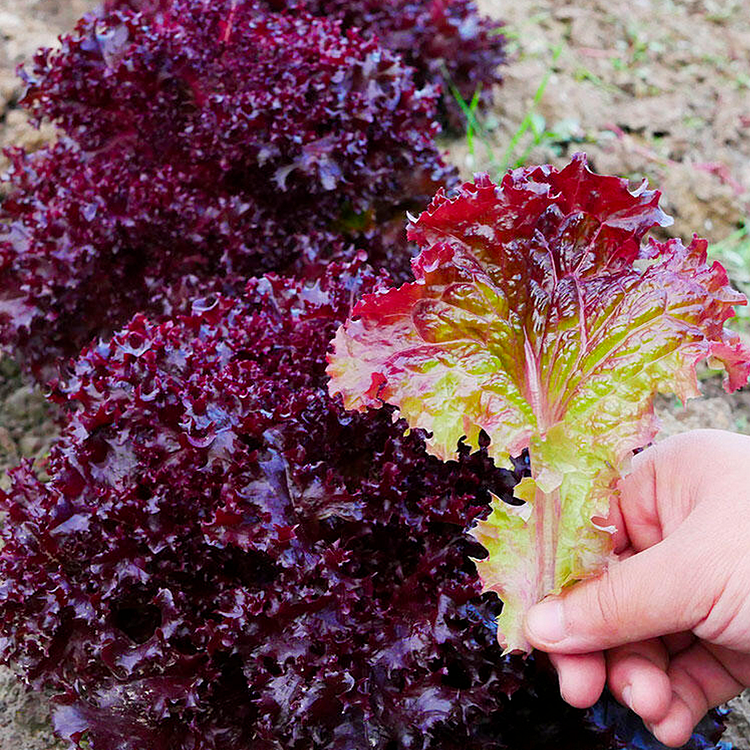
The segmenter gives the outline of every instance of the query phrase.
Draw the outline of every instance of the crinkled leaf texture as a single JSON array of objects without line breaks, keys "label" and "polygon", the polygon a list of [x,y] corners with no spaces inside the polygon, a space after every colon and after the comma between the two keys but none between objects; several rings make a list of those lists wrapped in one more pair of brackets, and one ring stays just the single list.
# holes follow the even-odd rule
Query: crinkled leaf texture
[{"label": "crinkled leaf texture", "polygon": [[582,154],[560,172],[549,166],[511,171],[497,187],[485,175],[462,187],[454,199],[440,192],[428,210],[410,228],[410,235],[423,249],[413,264],[415,282],[364,297],[337,335],[330,359],[331,392],[343,394],[345,407],[360,410],[388,403],[397,406],[411,427],[429,431],[428,449],[444,460],[454,456],[461,439],[476,449],[483,431],[492,439],[488,451],[501,466],[528,448],[533,472],[515,491],[526,504],[515,508],[496,499],[491,517],[477,525],[475,533],[490,555],[478,565],[485,587],[499,593],[505,606],[499,621],[500,638],[509,650],[529,650],[521,628],[525,611],[545,595],[602,569],[611,553],[611,534],[590,519],[606,516],[613,487],[633,451],[651,441],[657,429],[652,403],[656,392],[673,392],[683,399],[699,394],[694,366],[709,356],[726,366],[726,387],[737,388],[747,380],[750,354],[723,324],[744,297],[731,289],[723,267],[706,263],[706,242],[697,238],[687,247],[677,240],[661,243],[643,238],[650,228],[670,221],[658,206],[659,193],[641,189],[631,193],[625,180],[592,174]]},{"label": "crinkled leaf texture", "polygon": [[[55,728],[69,749],[110,750],[622,750],[632,733],[628,726],[613,726],[615,702],[606,696],[594,712],[579,712],[561,700],[556,677],[545,658],[502,657],[493,626],[501,605],[493,592],[483,593],[471,558],[483,552],[466,531],[477,518],[487,516],[491,494],[511,500],[513,486],[528,469],[521,461],[511,473],[496,467],[486,453],[462,445],[457,461],[442,462],[426,452],[422,433],[392,420],[392,407],[354,415],[328,396],[325,358],[330,339],[349,313],[352,301],[381,281],[358,262],[352,265],[332,264],[320,279],[306,281],[269,275],[251,281],[243,297],[198,300],[189,314],[158,323],[139,315],[109,341],[85,349],[56,397],[66,404],[62,434],[51,449],[43,482],[28,462],[12,471],[9,491],[0,493],[0,509],[8,514],[0,530],[0,661],[11,662],[33,689],[52,691]],[[718,740],[722,728],[713,724],[685,750],[699,750]]]},{"label": "crinkled leaf texture", "polygon": [[[241,9],[251,4],[291,14],[309,13],[315,16],[340,20],[345,30],[355,28],[367,38],[376,37],[383,47],[398,54],[406,64],[414,68],[419,84],[439,84],[443,90],[442,108],[451,126],[463,128],[466,121],[458,103],[449,91],[453,86],[469,102],[476,96],[481,105],[491,105],[493,87],[502,82],[500,68],[506,61],[505,38],[500,32],[500,24],[481,14],[474,0],[334,0],[234,0],[234,7]],[[175,0],[107,0],[105,5],[109,10],[130,8],[150,15],[166,12]]]},{"label": "crinkled leaf texture", "polygon": [[453,170],[445,165],[435,142],[438,89],[416,84],[413,72],[396,54],[329,19],[269,12],[251,0],[172,0],[157,13],[145,14],[126,9],[86,15],[56,50],[43,49],[20,71],[28,87],[21,102],[39,123],[44,119],[60,126],[60,140],[35,154],[9,152],[8,196],[0,208],[0,346],[42,382],[57,375],[57,366],[98,338],[108,338],[138,312],[162,318],[190,309],[189,299],[214,293],[240,295],[248,278],[273,270],[311,278],[330,260],[351,259],[365,249],[372,264],[407,273],[410,256],[402,219],[405,210],[421,210],[438,187],[454,183]]}]

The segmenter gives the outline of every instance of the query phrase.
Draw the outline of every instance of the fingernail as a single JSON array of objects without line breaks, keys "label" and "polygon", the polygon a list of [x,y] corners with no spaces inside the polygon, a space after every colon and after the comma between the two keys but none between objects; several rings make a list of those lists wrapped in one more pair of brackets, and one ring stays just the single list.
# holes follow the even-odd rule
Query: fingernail
[{"label": "fingernail", "polygon": [[622,694],[623,700],[629,709],[633,710],[632,701],[632,686],[628,685],[623,688]]},{"label": "fingernail", "polygon": [[550,597],[530,609],[527,616],[526,627],[531,640],[544,644],[554,644],[564,640],[567,636],[564,619],[563,605],[561,599],[554,597]]}]

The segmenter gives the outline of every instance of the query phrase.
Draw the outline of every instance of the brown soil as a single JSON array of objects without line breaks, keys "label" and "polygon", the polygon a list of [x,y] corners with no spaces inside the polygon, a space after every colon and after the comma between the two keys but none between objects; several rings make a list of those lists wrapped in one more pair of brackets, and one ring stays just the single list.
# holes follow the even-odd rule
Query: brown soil
[{"label": "brown soil", "polygon": [[[490,149],[478,138],[472,154],[465,138],[446,142],[450,157],[468,178],[473,171],[496,170],[529,110],[542,80],[549,73],[549,81],[532,118],[540,135],[534,145],[530,132],[520,138],[510,165],[524,154],[527,163],[565,163],[575,151],[585,151],[595,171],[622,175],[637,181],[646,178],[665,193],[663,206],[676,218],[668,233],[688,241],[694,231],[714,242],[722,241],[750,215],[750,0],[580,0],[576,4],[554,0],[478,0],[485,13],[506,21],[514,56],[493,112],[482,117]],[[96,4],[90,0],[0,0],[0,146],[19,145],[33,150],[54,136],[51,128],[32,129],[17,104],[21,91],[13,70],[40,46],[54,45],[57,35],[71,28],[76,18]],[[4,471],[25,456],[43,458],[56,431],[42,398],[9,363],[0,364],[0,486],[8,486]],[[23,692],[10,671],[0,669],[0,750],[51,750],[62,747],[53,740],[43,699]],[[727,397],[715,379],[705,381],[706,398],[691,402],[684,409],[672,399],[662,398],[657,407],[666,435],[702,426],[750,432],[750,391]],[[742,702],[727,736],[739,750],[750,750],[750,696]],[[0,173],[8,166],[0,154]]]},{"label": "brown soil", "polygon": [[[505,20],[518,58],[507,68],[506,83],[498,94],[492,138],[495,153],[501,158],[527,112],[540,82],[549,70],[551,75],[537,110],[550,137],[527,156],[530,163],[565,163],[575,151],[585,150],[595,171],[626,176],[639,181],[645,177],[664,192],[664,206],[676,219],[670,233],[689,240],[694,231],[714,241],[722,239],[750,214],[750,7],[747,0],[581,0],[574,4],[557,0],[479,0],[486,13]],[[488,167],[486,152],[481,143],[473,160],[463,146],[463,168],[467,172]],[[559,58],[553,63],[554,50],[559,47]]]}]

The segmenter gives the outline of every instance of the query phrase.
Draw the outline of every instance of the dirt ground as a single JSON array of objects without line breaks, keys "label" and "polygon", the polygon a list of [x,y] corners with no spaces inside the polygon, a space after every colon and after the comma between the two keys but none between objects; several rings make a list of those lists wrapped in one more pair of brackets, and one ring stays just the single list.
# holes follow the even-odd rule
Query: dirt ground
[{"label": "dirt ground", "polygon": [[[750,0],[579,0],[575,3],[552,0],[478,0],[486,14],[505,21],[512,59],[494,111],[480,115],[472,149],[466,137],[445,141],[449,156],[467,178],[476,170],[496,171],[519,162],[564,164],[575,151],[586,151],[594,171],[623,175],[637,182],[645,177],[664,192],[663,206],[676,220],[667,233],[689,241],[694,231],[720,245],[750,218]],[[0,0],[0,146],[21,145],[33,149],[53,137],[53,129],[32,130],[17,105],[20,89],[13,70],[39,46],[49,45],[95,2],[88,0]],[[56,433],[40,394],[22,380],[13,364],[0,361],[0,486],[8,486],[4,471],[24,456],[43,457]],[[682,407],[671,398],[660,399],[657,409],[664,426],[662,436],[698,427],[713,427],[750,433],[750,390],[727,397],[714,378],[704,381],[705,397]],[[57,748],[49,728],[43,699],[25,694],[9,671],[0,669],[0,750],[51,750]],[[726,737],[740,750],[750,750],[750,697],[737,702],[738,710]],[[738,284],[750,283],[750,256],[745,267],[730,269]],[[8,165],[0,154],[0,173]]]},{"label": "dirt ground", "polygon": [[[506,21],[516,59],[507,69],[505,85],[497,95],[496,121],[489,121],[495,154],[502,156],[522,121],[545,74],[551,75],[537,109],[544,138],[526,157],[530,163],[565,163],[575,151],[585,150],[595,171],[648,180],[664,192],[664,208],[676,218],[671,233],[689,239],[695,231],[713,241],[725,238],[750,212],[750,3],[746,0],[582,0],[572,3],[549,0],[479,0],[486,13]],[[487,167],[486,150],[478,144],[475,159],[463,157],[465,171]]]}]

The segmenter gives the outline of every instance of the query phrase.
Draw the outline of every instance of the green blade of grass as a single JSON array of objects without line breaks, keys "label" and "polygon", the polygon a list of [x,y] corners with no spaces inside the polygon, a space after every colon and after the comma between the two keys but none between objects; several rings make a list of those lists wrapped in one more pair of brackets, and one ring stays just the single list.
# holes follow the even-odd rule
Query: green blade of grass
[{"label": "green blade of grass", "polygon": [[532,126],[537,108],[545,92],[556,63],[561,55],[563,47],[562,43],[554,47],[552,61],[537,89],[531,104],[521,124],[511,139],[501,160],[498,165],[498,172],[505,173],[511,165],[520,166],[536,144],[527,149],[521,159],[512,160],[521,139]]},{"label": "green blade of grass", "polygon": [[[467,131],[466,135],[470,153],[473,157],[475,155],[474,140],[474,128],[470,122],[467,122]],[[480,101],[481,93],[481,85],[475,92],[471,102],[469,108],[475,119],[476,119],[476,112]]]},{"label": "green blade of grass", "polygon": [[[539,115],[536,110],[545,92],[556,63],[561,55],[563,48],[562,43],[554,48],[552,60],[536,91],[531,104],[517,130],[512,137],[501,160],[498,159],[490,132],[479,117],[477,111],[481,95],[481,89],[474,92],[471,102],[467,102],[452,80],[444,66],[443,73],[451,94],[466,118],[466,137],[470,154],[475,157],[477,138],[481,141],[486,151],[489,170],[498,178],[510,168],[523,165],[531,151],[543,141],[548,134],[545,128],[538,126]],[[534,138],[520,156],[516,156],[516,151],[522,138],[530,129]]]},{"label": "green blade of grass", "polygon": [[481,87],[476,90],[470,103],[467,102],[452,80],[447,69],[443,66],[443,76],[448,84],[451,95],[459,106],[466,119],[466,137],[471,155],[475,155],[475,138],[479,138],[485,147],[489,163],[495,172],[496,160],[490,133],[477,115],[477,111],[481,95]]}]

